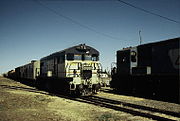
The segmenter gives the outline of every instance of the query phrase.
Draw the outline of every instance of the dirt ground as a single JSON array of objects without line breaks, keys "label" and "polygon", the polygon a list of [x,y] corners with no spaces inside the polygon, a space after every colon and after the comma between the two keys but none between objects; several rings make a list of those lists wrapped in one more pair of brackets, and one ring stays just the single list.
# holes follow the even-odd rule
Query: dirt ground
[{"label": "dirt ground", "polygon": [[[146,118],[138,116],[135,116],[124,112],[118,111],[113,110],[108,108],[105,108],[91,104],[81,102],[64,98],[60,96],[56,96],[44,91],[40,91],[35,88],[27,86],[18,82],[2,77],[0,77],[0,121],[150,121],[151,119]],[[102,93],[98,94],[98,96],[109,96],[114,94],[106,94],[102,92]],[[138,102],[138,101],[142,101],[144,99],[138,98],[134,99]],[[132,100],[130,97],[130,99],[126,97],[125,100]],[[113,97],[117,99],[118,96]]]}]

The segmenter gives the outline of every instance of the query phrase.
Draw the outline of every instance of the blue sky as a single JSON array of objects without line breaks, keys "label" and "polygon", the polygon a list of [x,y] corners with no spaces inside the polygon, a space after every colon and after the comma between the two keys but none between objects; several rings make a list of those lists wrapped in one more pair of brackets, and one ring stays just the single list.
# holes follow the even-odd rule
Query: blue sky
[{"label": "blue sky", "polygon": [[[41,4],[32,0],[1,0],[0,3],[0,74],[8,71],[16,67],[27,63],[34,59],[39,59],[54,52],[79,44],[84,43],[93,47],[100,51],[100,60],[105,70],[106,68],[110,69],[111,62],[115,62],[116,51],[124,47],[139,45],[139,37],[138,33],[141,29],[141,35],[144,43],[154,42],[171,38],[180,37],[180,24],[149,14],[126,5],[116,0],[50,0],[40,0]],[[124,0],[136,6],[172,19],[180,22],[180,0]]]}]

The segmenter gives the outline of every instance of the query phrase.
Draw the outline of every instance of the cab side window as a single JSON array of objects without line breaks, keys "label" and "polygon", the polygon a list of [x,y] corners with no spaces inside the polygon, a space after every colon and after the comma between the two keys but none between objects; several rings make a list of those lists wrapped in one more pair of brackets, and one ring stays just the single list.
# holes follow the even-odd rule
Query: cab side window
[{"label": "cab side window", "polygon": [[74,54],[72,53],[68,53],[67,56],[67,60],[74,60]]}]

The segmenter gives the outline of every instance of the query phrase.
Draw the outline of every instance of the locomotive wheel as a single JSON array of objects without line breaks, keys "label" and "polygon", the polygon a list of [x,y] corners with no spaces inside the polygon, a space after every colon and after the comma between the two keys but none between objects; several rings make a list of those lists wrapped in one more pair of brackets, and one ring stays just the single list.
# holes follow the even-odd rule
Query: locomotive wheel
[{"label": "locomotive wheel", "polygon": [[81,96],[88,96],[92,95],[92,91],[91,91],[88,89],[83,89],[81,92]]}]

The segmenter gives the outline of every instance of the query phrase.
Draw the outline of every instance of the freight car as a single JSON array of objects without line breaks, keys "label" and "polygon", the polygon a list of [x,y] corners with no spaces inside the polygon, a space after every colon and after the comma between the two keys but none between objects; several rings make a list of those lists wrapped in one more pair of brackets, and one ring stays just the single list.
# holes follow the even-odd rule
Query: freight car
[{"label": "freight car", "polygon": [[40,74],[40,61],[36,60],[32,60],[31,62],[22,66],[15,68],[15,73],[16,79],[25,79],[28,80],[26,79],[32,80],[36,80],[36,76],[37,78]]},{"label": "freight car", "polygon": [[81,45],[74,46],[63,50],[58,52],[56,52],[40,59],[40,61],[33,61],[30,63],[20,67],[15,68],[16,76],[17,78],[34,80],[37,86],[49,90],[57,91],[57,90],[80,95],[88,95],[99,92],[101,80],[100,75],[101,70],[102,72],[102,67],[99,61],[99,52],[95,49],[91,47],[84,44],[79,44]]},{"label": "freight car", "polygon": [[134,47],[125,48],[121,50],[117,51],[117,68],[112,71],[113,72],[111,84],[112,87],[122,93],[131,94],[142,95],[147,96],[151,98],[180,103],[180,48],[179,50],[180,42],[180,38],[173,38],[175,39],[171,39],[163,41],[152,43],[141,45]]}]

